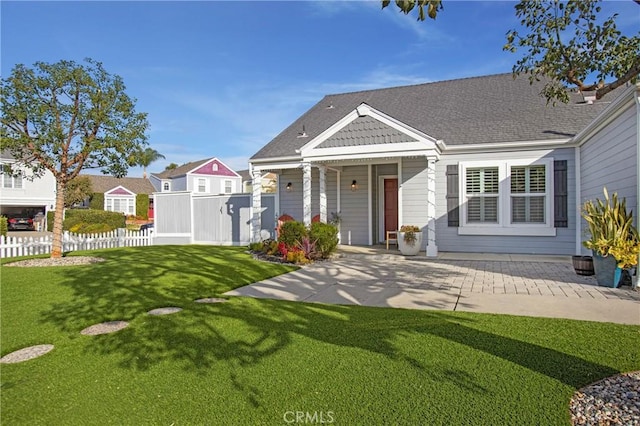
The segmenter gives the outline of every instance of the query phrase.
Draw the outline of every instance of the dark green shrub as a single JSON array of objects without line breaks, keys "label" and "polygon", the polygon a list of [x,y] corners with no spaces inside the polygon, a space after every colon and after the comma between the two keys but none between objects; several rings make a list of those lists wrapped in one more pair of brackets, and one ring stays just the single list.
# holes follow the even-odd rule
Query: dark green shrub
[{"label": "dark green shrub", "polygon": [[309,234],[310,240],[315,241],[315,248],[321,258],[326,259],[333,253],[336,251],[338,242],[338,229],[335,225],[318,222],[311,223]]},{"label": "dark green shrub", "polygon": [[6,217],[2,216],[0,216],[0,235],[5,237],[7,236],[8,228],[8,221]]},{"label": "dark green shrub", "polygon": [[109,232],[114,230],[109,225],[102,223],[91,223],[81,222],[83,223],[78,223],[72,226],[69,230],[71,232],[81,234],[89,234]]},{"label": "dark green shrub", "polygon": [[249,250],[255,252],[262,252],[264,248],[264,244],[261,242],[255,242],[249,244]]},{"label": "dark green shrub", "polygon": [[279,242],[283,243],[288,247],[294,247],[301,241],[303,237],[307,236],[307,230],[303,223],[295,221],[287,221],[282,224],[280,228],[280,234],[278,240]]},{"label": "dark green shrub", "polygon": [[149,194],[136,194],[136,214],[137,218],[146,220],[148,219],[149,199]]},{"label": "dark green shrub", "polygon": [[47,212],[47,230],[48,232],[52,232],[53,231],[55,215],[55,211],[50,211],[52,210],[48,211]]},{"label": "dark green shrub", "polygon": [[66,211],[65,218],[63,222],[63,229],[68,230],[79,224],[93,224],[106,225],[102,228],[105,231],[94,231],[97,232],[103,232],[126,227],[125,220],[125,216],[119,212],[113,212],[101,210],[83,209],[70,209]]},{"label": "dark green shrub", "polygon": [[90,209],[97,210],[104,210],[104,194],[102,193],[93,193],[93,194],[90,200],[89,207]]}]

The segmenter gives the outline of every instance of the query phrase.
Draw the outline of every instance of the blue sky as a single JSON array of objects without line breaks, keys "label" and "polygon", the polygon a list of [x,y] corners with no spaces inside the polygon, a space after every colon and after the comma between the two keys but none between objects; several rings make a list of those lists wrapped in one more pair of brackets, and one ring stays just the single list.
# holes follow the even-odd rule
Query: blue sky
[{"label": "blue sky", "polygon": [[[324,96],[330,94],[508,72],[520,55],[502,52],[506,32],[518,25],[512,1],[444,1],[444,9],[435,21],[417,22],[414,15],[404,16],[393,5],[382,11],[378,0],[370,1],[286,1],[282,2],[264,1],[139,2],[121,1],[19,2],[1,1],[1,71],[4,78],[17,63],[31,65],[37,61],[54,62],[63,59],[81,61],[88,56],[102,62],[106,70],[123,78],[130,96],[137,98],[137,110],[148,113],[150,146],[167,157],[151,165],[150,171],[161,171],[171,162],[179,164],[215,156],[236,170],[248,168],[248,158]],[[623,31],[634,34],[640,25],[639,7],[629,0],[606,2],[605,9],[621,13],[617,24]],[[142,176],[141,168],[130,169],[129,176]]]}]

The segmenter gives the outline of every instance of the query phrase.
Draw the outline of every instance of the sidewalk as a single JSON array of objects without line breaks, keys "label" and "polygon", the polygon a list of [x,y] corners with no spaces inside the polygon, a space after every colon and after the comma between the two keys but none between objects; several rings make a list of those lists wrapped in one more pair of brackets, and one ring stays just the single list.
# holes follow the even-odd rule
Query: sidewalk
[{"label": "sidewalk", "polygon": [[333,261],[317,263],[288,274],[233,290],[228,295],[335,304],[354,304],[368,306],[478,312],[575,319],[640,325],[640,293],[628,287],[614,289],[596,286],[595,277],[584,277],[576,275],[571,265],[570,257],[556,256],[483,255],[444,253],[436,259],[429,259],[423,256],[405,257],[397,255],[397,251],[372,248],[342,249],[342,257]]}]

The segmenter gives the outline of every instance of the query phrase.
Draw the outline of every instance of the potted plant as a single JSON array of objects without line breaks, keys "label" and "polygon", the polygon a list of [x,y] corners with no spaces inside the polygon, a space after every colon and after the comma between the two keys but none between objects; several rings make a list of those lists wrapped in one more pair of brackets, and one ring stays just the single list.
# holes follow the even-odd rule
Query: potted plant
[{"label": "potted plant", "polygon": [[399,232],[398,245],[399,249],[403,255],[408,256],[414,256],[418,254],[422,245],[422,234],[418,226],[410,225],[402,225]]},{"label": "potted plant", "polygon": [[595,274],[599,285],[611,287],[617,287],[620,280],[622,269],[627,269],[637,265],[640,252],[640,240],[637,229],[633,225],[633,219],[632,212],[626,210],[626,199],[619,200],[616,192],[610,197],[604,187],[604,202],[598,199],[594,202],[588,201],[584,204],[582,215],[587,222],[590,234],[590,238],[582,243],[585,247],[592,250]]}]

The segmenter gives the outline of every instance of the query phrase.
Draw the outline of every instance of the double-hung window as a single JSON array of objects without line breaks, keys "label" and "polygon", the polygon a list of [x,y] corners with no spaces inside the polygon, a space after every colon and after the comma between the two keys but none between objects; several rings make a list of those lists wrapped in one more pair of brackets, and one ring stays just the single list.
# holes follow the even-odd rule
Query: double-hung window
[{"label": "double-hung window", "polygon": [[511,224],[523,223],[536,224],[545,224],[547,219],[546,208],[546,175],[547,173],[545,165],[534,165],[532,166],[511,166],[510,182],[511,204]]},{"label": "double-hung window", "polygon": [[224,183],[224,193],[227,194],[231,194],[233,191],[233,181],[231,180],[225,180]]},{"label": "double-hung window", "polygon": [[2,165],[1,170],[2,188],[9,189],[23,189],[23,179],[21,175],[13,175],[13,169],[11,165],[6,163]]},{"label": "double-hung window", "polygon": [[467,201],[466,218],[467,223],[498,223],[499,213],[499,172],[498,167],[475,167],[466,169],[466,192]]},{"label": "double-hung window", "polygon": [[204,193],[208,192],[207,189],[207,179],[205,178],[198,178],[197,181],[197,192],[200,193]]},{"label": "double-hung window", "polygon": [[552,216],[553,159],[547,158],[532,159],[460,162],[459,164],[460,186],[460,225],[457,232],[462,235],[502,235],[547,236],[556,235]]}]

